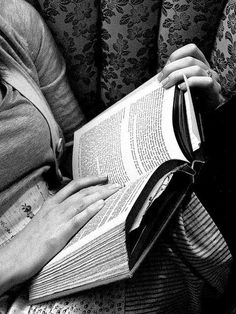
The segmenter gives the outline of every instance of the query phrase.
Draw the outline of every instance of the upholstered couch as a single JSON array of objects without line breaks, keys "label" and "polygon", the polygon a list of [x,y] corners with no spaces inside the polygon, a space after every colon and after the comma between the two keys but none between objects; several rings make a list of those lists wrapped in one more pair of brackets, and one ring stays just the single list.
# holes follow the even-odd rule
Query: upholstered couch
[{"label": "upholstered couch", "polygon": [[215,70],[219,73],[223,93],[226,98],[231,98],[236,92],[236,0],[26,0],[37,8],[44,18],[50,29],[67,62],[68,74],[73,89],[86,116],[90,119],[140,85],[162,68],[170,54],[176,49],[188,43],[193,42],[202,50]]},{"label": "upholstered couch", "polygon": [[105,108],[111,105],[157,72],[157,69],[161,68],[172,51],[186,43],[193,42],[199,46],[219,73],[225,96],[230,96],[235,93],[236,75],[236,46],[235,42],[236,24],[236,1],[231,0],[99,0],[28,0],[39,10],[54,35],[55,39],[64,55],[68,66],[68,74],[75,93],[85,113],[89,119]]}]

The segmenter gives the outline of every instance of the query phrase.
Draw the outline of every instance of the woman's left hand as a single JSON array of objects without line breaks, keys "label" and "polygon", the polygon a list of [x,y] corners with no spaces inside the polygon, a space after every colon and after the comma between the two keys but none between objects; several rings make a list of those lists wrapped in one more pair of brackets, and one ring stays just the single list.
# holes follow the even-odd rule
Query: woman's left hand
[{"label": "woman's left hand", "polygon": [[180,48],[172,53],[169,58],[165,66],[162,70],[158,75],[159,80],[162,84],[164,88],[168,88],[178,83],[179,88],[185,91],[186,89],[186,85],[183,81],[183,73],[188,78],[188,82],[191,89],[196,91],[196,95],[204,95],[203,99],[206,106],[204,109],[207,111],[213,110],[221,104],[223,98],[221,94],[221,86],[219,83],[219,77],[217,73],[213,70],[211,68],[204,55],[198,47],[194,44],[189,44]]}]

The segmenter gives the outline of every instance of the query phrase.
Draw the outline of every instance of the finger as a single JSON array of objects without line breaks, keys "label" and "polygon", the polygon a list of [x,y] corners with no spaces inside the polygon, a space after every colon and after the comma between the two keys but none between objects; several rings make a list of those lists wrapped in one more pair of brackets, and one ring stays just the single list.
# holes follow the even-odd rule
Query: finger
[{"label": "finger", "polygon": [[64,201],[64,206],[62,207],[69,208],[77,208],[78,212],[83,210],[88,206],[100,199],[105,199],[107,198],[118,191],[121,187],[122,186],[116,183],[114,184],[108,184],[104,186],[98,186],[94,189],[93,193],[91,192],[87,195],[82,195],[80,191],[72,195]]},{"label": "finger", "polygon": [[[177,60],[165,66],[162,71],[158,74],[158,78],[159,82],[162,82],[171,74],[181,70],[183,71],[187,69],[188,69],[188,75],[196,75],[201,69],[206,70],[210,69],[203,63],[203,62],[192,57],[188,57],[190,56]],[[195,71],[191,74],[189,67],[190,68]],[[181,81],[182,79],[184,77],[181,77]]]},{"label": "finger", "polygon": [[[120,184],[116,183],[107,183],[109,184],[102,185],[98,185],[87,187],[82,189],[78,192],[81,196],[85,196],[96,193],[101,191],[102,192],[107,189],[111,189],[111,190],[115,188],[120,188],[121,186]],[[70,196],[73,197],[73,196],[74,195]]]},{"label": "finger", "polygon": [[70,196],[82,189],[83,189],[92,185],[94,185],[105,184],[107,181],[107,176],[96,177],[90,176],[91,177],[86,177],[81,179],[75,180],[73,180],[69,183],[52,197],[51,200],[52,201],[56,203],[60,203],[62,202]]},{"label": "finger", "polygon": [[[188,79],[188,83],[190,87],[192,90],[196,89],[196,95],[200,95],[200,98],[206,106],[200,108],[203,109],[205,113],[213,110],[219,106],[222,101],[221,90],[221,86],[218,82],[213,79],[209,77],[192,77]],[[184,91],[187,89],[185,83],[183,83],[177,86]]]},{"label": "finger", "polygon": [[220,82],[220,78],[218,73],[212,69],[210,68],[206,70],[207,76],[211,77],[212,78],[219,83]]},{"label": "finger", "polygon": [[98,201],[94,203],[89,206],[83,211],[76,215],[71,219],[71,228],[75,234],[75,232],[76,232],[84,226],[93,216],[99,212],[104,205],[105,204],[104,200],[98,200]]},{"label": "finger", "polygon": [[[203,77],[199,77],[195,76],[197,77],[192,77],[188,78],[188,83],[190,88],[198,88],[218,94],[221,90],[221,86],[218,82],[213,80],[213,78],[207,76]],[[186,85],[184,82],[178,85],[178,86],[181,90],[186,91],[187,89]]]},{"label": "finger", "polygon": [[202,77],[207,76],[207,72],[202,67],[198,65],[193,65],[195,66],[191,66],[184,68],[182,68],[170,73],[161,83],[164,88],[169,88],[174,85],[183,81],[183,74],[188,78],[190,78],[192,76],[197,76]]},{"label": "finger", "polygon": [[194,44],[192,43],[190,44],[188,44],[176,50],[172,53],[168,59],[167,64],[168,64],[174,61],[190,56],[201,61],[207,65],[209,68],[209,64],[201,50]]}]

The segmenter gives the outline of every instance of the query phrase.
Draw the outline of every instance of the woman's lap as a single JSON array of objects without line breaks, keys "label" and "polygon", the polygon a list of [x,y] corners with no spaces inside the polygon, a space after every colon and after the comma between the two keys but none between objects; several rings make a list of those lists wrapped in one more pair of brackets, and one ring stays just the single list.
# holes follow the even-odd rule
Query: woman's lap
[{"label": "woman's lap", "polygon": [[38,305],[27,306],[27,301],[21,298],[17,300],[9,313],[38,313],[50,314],[75,313],[178,313],[199,313],[201,300],[203,296],[211,298],[218,297],[222,294],[226,286],[231,262],[231,255],[223,238],[210,217],[194,195],[189,205],[179,213],[177,222],[172,230],[172,234],[155,245],[132,279],[126,281],[95,289]]}]

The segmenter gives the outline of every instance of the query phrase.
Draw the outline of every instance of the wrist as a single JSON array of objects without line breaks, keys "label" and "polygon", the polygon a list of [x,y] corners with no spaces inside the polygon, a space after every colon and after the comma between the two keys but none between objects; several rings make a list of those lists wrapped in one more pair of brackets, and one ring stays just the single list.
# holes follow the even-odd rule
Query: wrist
[{"label": "wrist", "polygon": [[0,295],[2,294],[11,288],[19,284],[19,283],[24,281],[22,277],[22,272],[20,268],[20,261],[18,262],[17,254],[12,245],[12,243],[7,243],[4,247],[0,248]]},{"label": "wrist", "polygon": [[32,248],[31,238],[27,242],[23,235],[24,232],[20,232],[17,236],[4,246],[0,248],[0,295],[12,288],[28,280],[43,267],[44,262],[36,253],[36,249],[39,253],[41,251],[40,246],[35,249]]}]

